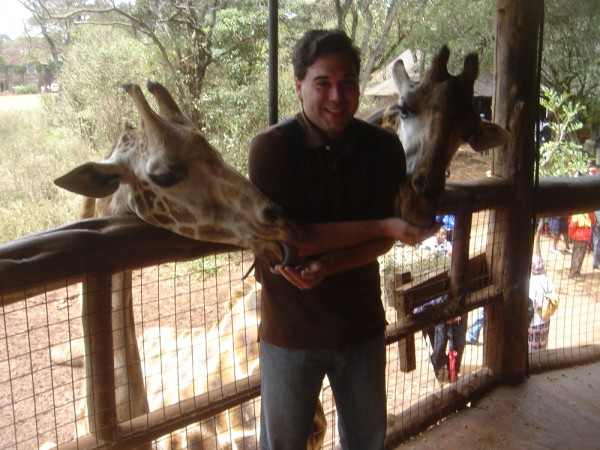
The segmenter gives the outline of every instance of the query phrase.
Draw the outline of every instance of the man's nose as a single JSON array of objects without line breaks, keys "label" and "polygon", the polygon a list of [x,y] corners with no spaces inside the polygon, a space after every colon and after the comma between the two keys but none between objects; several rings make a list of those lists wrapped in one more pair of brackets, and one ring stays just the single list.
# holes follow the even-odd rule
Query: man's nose
[{"label": "man's nose", "polygon": [[339,86],[333,85],[335,86],[332,86],[329,92],[329,96],[331,100],[338,100],[342,98],[343,96],[343,92],[341,87]]}]

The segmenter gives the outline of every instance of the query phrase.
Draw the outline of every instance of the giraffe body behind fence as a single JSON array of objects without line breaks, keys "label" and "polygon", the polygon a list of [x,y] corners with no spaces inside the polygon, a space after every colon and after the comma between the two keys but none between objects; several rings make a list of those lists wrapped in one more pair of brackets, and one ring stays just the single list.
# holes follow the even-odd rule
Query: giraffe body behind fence
[{"label": "giraffe body behind fence", "polygon": [[[173,328],[152,328],[145,330],[138,340],[145,376],[150,412],[223,386],[231,382],[248,377],[259,370],[259,358],[258,327],[260,320],[260,287],[250,279],[242,288],[233,292],[230,299],[231,307],[215,324],[208,328],[199,327],[181,330]],[[193,443],[204,443],[198,448],[258,448],[259,405],[250,401],[224,412],[201,424],[190,426],[182,433],[173,433],[158,440],[156,446],[161,449],[184,448],[194,448]],[[313,429],[307,449],[321,449],[326,429],[326,421],[320,401],[314,419]],[[169,382],[177,379],[177,383]]]}]

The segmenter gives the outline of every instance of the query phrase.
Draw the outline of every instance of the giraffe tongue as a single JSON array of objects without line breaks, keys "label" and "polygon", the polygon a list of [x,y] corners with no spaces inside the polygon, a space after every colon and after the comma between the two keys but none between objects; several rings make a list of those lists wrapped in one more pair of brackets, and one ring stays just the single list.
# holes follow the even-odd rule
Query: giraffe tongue
[{"label": "giraffe tongue", "polygon": [[296,267],[299,263],[299,258],[298,251],[297,247],[290,244],[286,242],[281,241],[277,241],[281,251],[282,255],[282,260],[281,264],[287,266]]}]

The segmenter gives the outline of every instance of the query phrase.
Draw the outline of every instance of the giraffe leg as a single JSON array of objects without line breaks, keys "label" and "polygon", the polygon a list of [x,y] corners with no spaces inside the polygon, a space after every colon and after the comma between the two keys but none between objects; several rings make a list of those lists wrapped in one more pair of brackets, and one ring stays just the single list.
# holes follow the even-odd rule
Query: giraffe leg
[{"label": "giraffe leg", "polygon": [[324,439],[327,427],[327,423],[322,404],[320,400],[318,400],[311,432],[307,445],[307,450],[314,450],[321,449]]}]

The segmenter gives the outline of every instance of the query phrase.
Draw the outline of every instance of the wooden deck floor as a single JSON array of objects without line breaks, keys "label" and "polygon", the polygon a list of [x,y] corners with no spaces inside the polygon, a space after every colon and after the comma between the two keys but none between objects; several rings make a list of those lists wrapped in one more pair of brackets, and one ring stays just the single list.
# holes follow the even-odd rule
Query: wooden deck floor
[{"label": "wooden deck floor", "polygon": [[470,407],[455,414],[397,448],[402,450],[423,449],[465,450],[470,449],[521,449],[525,450],[544,449],[575,449],[579,450],[600,449],[600,363],[532,375],[526,382],[514,387],[506,386],[498,387]]}]

